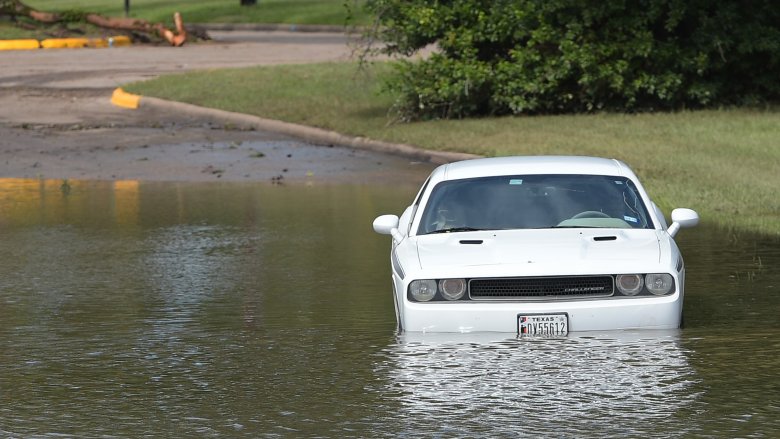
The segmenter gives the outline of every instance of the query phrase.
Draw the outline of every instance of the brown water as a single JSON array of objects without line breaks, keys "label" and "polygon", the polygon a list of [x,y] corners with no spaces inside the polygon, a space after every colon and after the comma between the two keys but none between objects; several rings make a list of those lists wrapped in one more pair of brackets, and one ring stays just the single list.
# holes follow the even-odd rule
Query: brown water
[{"label": "brown water", "polygon": [[313,437],[775,437],[780,431],[780,320],[780,240],[733,233],[705,225],[679,234],[688,269],[684,329],[679,331],[582,333],[558,340],[518,340],[502,335],[397,335],[389,285],[389,239],[372,233],[370,223],[378,213],[400,212],[416,190],[418,181],[392,188],[366,185],[274,186],[267,184],[173,184],[0,180],[0,371],[0,437]]}]

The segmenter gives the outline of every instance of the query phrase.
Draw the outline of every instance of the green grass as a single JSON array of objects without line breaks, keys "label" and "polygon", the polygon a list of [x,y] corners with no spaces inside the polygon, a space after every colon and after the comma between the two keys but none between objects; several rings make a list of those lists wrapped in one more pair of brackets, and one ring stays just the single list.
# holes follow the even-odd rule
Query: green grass
[{"label": "green grass", "polygon": [[[362,9],[363,0],[258,0],[256,5],[242,7],[239,0],[194,0],[182,1],[158,0],[130,0],[130,16],[154,22],[172,22],[172,13],[181,12],[185,23],[268,23],[344,25],[348,14],[345,3],[350,5],[358,25],[368,23],[368,17]],[[110,16],[124,16],[124,2],[120,0],[25,0],[29,6],[45,11],[61,11],[74,9],[89,12],[94,12]]]},{"label": "green grass", "polygon": [[[21,28],[9,22],[0,22],[0,40],[17,39],[36,39],[41,40],[49,38],[78,37],[100,37],[104,36],[117,35],[117,32],[104,29],[91,25],[82,23],[75,24],[69,23],[61,23],[46,25],[36,25],[34,30]],[[30,23],[29,19],[22,21]]]},{"label": "green grass", "polygon": [[31,38],[38,39],[40,36],[40,34],[23,29],[16,26],[9,22],[0,21],[0,39],[27,39]]},{"label": "green grass", "polygon": [[[239,0],[209,0],[187,1],[149,0],[131,0],[130,16],[155,23],[160,22],[173,26],[173,12],[181,12],[185,23],[260,23],[346,25],[350,15],[349,25],[364,25],[369,23],[369,17],[363,9],[364,0],[258,0],[257,5],[242,7]],[[23,29],[8,21],[0,21],[0,39],[24,39],[28,38],[41,39],[66,36],[79,36],[82,32],[87,36],[101,36],[106,32],[97,28],[78,23],[68,24],[44,25],[35,30]],[[124,2],[120,0],[25,0],[26,4],[42,11],[59,12],[73,10],[97,13],[108,16],[124,16]],[[65,28],[76,29],[69,33]]]},{"label": "green grass", "polygon": [[329,63],[315,65],[283,66],[207,71],[164,77],[124,87],[130,92],[326,128],[348,134],[411,144],[430,149],[469,152],[488,156],[542,154],[569,154],[614,157],[625,161],[635,170],[656,202],[667,212],[674,207],[689,207],[698,211],[705,222],[751,231],[780,235],[780,136],[780,112],[774,110],[738,109],[631,115],[615,114],[492,118],[395,124],[387,113],[394,99],[381,92],[381,79],[391,71],[388,65],[378,63],[365,72],[358,72],[356,64]]}]

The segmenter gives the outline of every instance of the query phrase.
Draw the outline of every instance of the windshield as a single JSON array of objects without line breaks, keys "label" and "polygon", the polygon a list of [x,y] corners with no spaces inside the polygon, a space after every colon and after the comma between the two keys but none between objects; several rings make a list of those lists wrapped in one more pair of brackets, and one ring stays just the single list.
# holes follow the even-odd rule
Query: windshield
[{"label": "windshield", "polygon": [[417,234],[441,233],[461,231],[511,229],[596,227],[607,228],[654,228],[633,182],[625,177],[582,175],[519,175],[456,180],[442,182],[434,188],[425,207]]}]

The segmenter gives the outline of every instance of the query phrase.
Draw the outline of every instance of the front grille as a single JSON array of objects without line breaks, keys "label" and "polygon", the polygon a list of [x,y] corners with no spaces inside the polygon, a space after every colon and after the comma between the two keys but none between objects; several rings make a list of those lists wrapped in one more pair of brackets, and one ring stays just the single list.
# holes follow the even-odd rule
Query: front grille
[{"label": "front grille", "polygon": [[575,277],[545,277],[472,279],[469,283],[469,293],[472,300],[504,300],[569,299],[613,296],[614,284],[612,276],[577,276]]}]

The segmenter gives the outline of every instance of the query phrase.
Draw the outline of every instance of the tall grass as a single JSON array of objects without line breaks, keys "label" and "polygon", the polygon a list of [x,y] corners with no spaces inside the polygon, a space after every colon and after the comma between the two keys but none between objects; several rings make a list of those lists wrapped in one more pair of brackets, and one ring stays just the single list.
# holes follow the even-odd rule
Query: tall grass
[{"label": "tall grass", "polygon": [[700,212],[703,221],[763,233],[780,234],[780,129],[780,112],[772,109],[730,109],[649,114],[606,114],[555,116],[511,117],[421,122],[406,124],[394,123],[388,112],[394,99],[382,92],[382,79],[392,71],[389,65],[380,62],[364,72],[351,63],[327,63],[314,65],[281,66],[207,71],[162,77],[126,87],[130,92],[337,130],[342,133],[411,144],[430,149],[469,152],[487,156],[545,154],[568,154],[612,157],[624,160],[637,172],[655,201],[667,212],[674,207],[690,207]]}]

